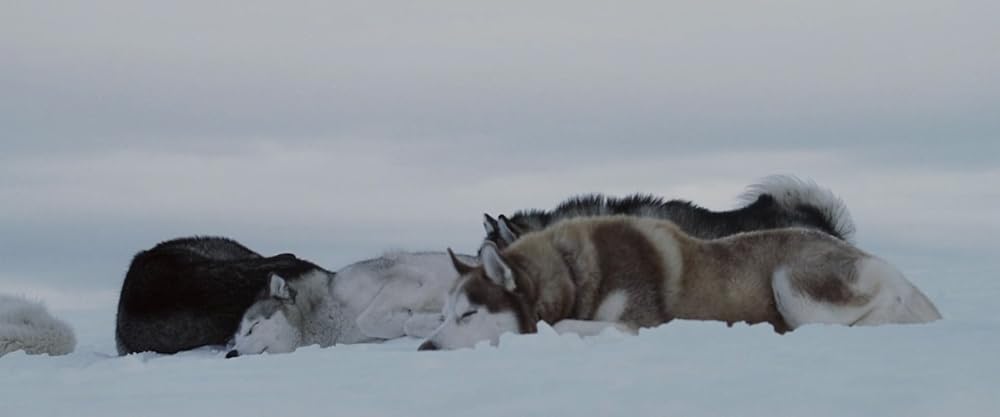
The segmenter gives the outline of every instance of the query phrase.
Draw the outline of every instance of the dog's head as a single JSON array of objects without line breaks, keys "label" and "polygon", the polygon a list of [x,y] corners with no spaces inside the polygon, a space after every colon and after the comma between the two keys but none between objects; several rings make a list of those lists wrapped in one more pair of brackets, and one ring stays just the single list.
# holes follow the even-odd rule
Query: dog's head
[{"label": "dog's head", "polygon": [[497,344],[501,335],[508,332],[521,333],[532,333],[536,331],[536,318],[530,305],[517,285],[516,271],[512,269],[494,244],[487,242],[480,251],[480,265],[468,265],[460,260],[449,250],[454,266],[460,277],[447,296],[441,317],[442,323],[426,341],[420,346],[420,350],[454,349],[474,346],[481,341],[489,341],[493,346]]},{"label": "dog's head", "polygon": [[294,289],[289,287],[285,280],[277,275],[272,275],[269,285],[246,311],[233,339],[234,347],[225,357],[230,358],[246,354],[274,353],[286,353],[294,351],[300,344],[302,337],[302,333],[300,328],[301,316],[299,309],[295,303],[296,293]]}]

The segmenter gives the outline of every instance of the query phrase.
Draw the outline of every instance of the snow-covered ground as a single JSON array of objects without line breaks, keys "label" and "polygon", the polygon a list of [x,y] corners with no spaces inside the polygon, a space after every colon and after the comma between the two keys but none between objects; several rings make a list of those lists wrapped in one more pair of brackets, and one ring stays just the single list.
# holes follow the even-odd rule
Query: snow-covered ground
[{"label": "snow-covered ground", "polygon": [[680,321],[642,332],[637,338],[610,332],[590,339],[556,335],[544,327],[539,335],[505,336],[499,348],[481,346],[476,349],[446,352],[416,352],[419,340],[399,340],[384,344],[303,348],[291,354],[222,359],[223,352],[204,350],[169,356],[146,354],[115,357],[113,337],[113,308],[54,311],[73,325],[80,341],[76,352],[65,357],[29,356],[19,352],[0,358],[0,416],[189,416],[212,415],[261,416],[329,415],[334,416],[788,416],[1000,416],[1000,318],[995,309],[1000,287],[994,260],[963,261],[947,256],[937,260],[911,256],[895,262],[935,301],[947,319],[928,325],[857,328],[810,326],[784,336],[775,335],[768,327]]}]

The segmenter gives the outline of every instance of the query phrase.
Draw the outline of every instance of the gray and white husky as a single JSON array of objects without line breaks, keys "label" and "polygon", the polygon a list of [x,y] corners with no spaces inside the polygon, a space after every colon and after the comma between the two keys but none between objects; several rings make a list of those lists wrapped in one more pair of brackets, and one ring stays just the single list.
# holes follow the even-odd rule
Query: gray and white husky
[{"label": "gray and white husky", "polygon": [[[323,347],[339,344],[375,342],[407,336],[424,338],[437,328],[445,295],[458,276],[447,253],[406,253],[400,252],[353,264],[335,272],[319,269],[288,282],[279,275],[272,275],[269,284],[246,311],[233,338],[233,347],[226,357],[249,354],[290,352],[301,346],[317,344]],[[465,262],[475,262],[475,257],[457,256]]]},{"label": "gray and white husky", "polygon": [[22,350],[29,354],[65,355],[73,351],[76,345],[76,339],[72,328],[65,322],[52,316],[42,303],[30,300],[23,297],[0,294],[0,357],[15,351]]},{"label": "gray and white husky", "polygon": [[602,216],[567,220],[536,233],[525,235],[503,251],[488,242],[480,252],[480,265],[470,265],[457,258],[452,263],[461,276],[449,292],[440,320],[442,324],[419,349],[428,350],[470,347],[483,340],[496,344],[502,332],[533,333],[539,320],[552,324],[556,331],[591,335],[611,327],[629,330],[660,325],[675,319],[714,320],[727,322],[770,323],[779,334],[810,323],[854,325],[876,325],[886,323],[923,323],[941,318],[934,304],[890,264],[826,233],[800,228],[792,228],[743,233],[715,240],[703,240],[688,235],[670,221],[629,216]]},{"label": "gray and white husky", "polygon": [[801,227],[819,230],[846,241],[852,241],[855,229],[846,205],[832,192],[813,183],[790,176],[776,175],[765,178],[758,184],[750,186],[739,199],[746,205],[738,209],[718,212],[709,210],[683,200],[665,201],[661,198],[642,194],[619,198],[609,197],[598,194],[570,198],[552,210],[521,210],[508,217],[502,214],[496,219],[487,214],[483,217],[487,235],[485,240],[493,243],[502,249],[514,242],[520,235],[543,229],[562,220],[575,217],[621,214],[670,220],[686,233],[696,238],[709,239],[727,236],[742,232],[790,227]]}]

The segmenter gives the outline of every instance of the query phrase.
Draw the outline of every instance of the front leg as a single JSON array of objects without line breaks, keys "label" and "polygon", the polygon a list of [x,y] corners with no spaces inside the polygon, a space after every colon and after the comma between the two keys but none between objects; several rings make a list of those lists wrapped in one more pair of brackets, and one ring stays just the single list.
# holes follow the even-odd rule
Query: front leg
[{"label": "front leg", "polygon": [[617,322],[595,321],[569,319],[556,322],[552,327],[558,334],[573,333],[582,336],[595,336],[599,334],[607,328],[614,328],[624,333],[634,335],[638,333],[637,329],[622,323]]}]

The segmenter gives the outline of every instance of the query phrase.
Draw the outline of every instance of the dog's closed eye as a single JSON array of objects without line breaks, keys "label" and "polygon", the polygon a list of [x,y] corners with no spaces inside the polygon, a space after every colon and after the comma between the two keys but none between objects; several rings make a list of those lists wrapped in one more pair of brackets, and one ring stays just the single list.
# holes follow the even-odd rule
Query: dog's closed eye
[{"label": "dog's closed eye", "polygon": [[472,316],[478,312],[478,310],[471,310],[464,313],[460,316],[459,321],[462,321],[467,319]]}]

